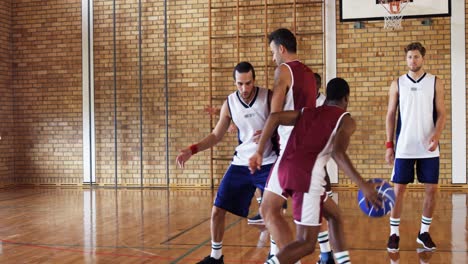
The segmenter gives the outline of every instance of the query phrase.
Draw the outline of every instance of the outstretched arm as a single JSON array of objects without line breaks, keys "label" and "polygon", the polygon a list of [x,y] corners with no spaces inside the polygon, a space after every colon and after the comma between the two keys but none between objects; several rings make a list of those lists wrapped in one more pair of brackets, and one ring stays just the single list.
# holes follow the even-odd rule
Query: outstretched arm
[{"label": "outstretched arm", "polygon": [[252,174],[256,169],[260,169],[263,159],[263,155],[265,148],[266,142],[271,139],[272,136],[278,125],[293,126],[300,115],[300,111],[285,111],[281,112],[278,112],[270,114],[267,120],[259,141],[256,153],[249,159],[249,168]]},{"label": "outstretched arm", "polygon": [[229,111],[226,100],[222,106],[220,112],[220,117],[215,127],[211,133],[199,142],[184,149],[181,149],[178,156],[177,155],[176,161],[180,168],[184,168],[185,162],[189,160],[191,156],[201,151],[205,150],[214,146],[220,141],[221,141],[224,135],[228,129],[231,121],[231,118],[229,114]]},{"label": "outstretched arm", "polygon": [[362,178],[360,174],[355,168],[346,152],[349,145],[350,139],[356,128],[355,120],[348,115],[345,115],[342,119],[340,127],[339,127],[335,136],[334,145],[332,153],[332,157],[336,162],[340,169],[342,169],[347,176],[354,182],[357,183],[358,187],[362,190],[364,195],[369,202],[375,206],[380,207],[381,203],[378,199],[378,194],[375,188],[375,184],[367,182]]}]

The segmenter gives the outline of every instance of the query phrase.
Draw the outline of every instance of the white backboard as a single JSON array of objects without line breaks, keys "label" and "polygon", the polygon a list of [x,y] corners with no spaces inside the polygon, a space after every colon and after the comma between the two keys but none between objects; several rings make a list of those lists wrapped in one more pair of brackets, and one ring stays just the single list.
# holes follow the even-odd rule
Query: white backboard
[{"label": "white backboard", "polygon": [[[344,22],[349,21],[381,20],[387,13],[384,7],[379,2],[379,0],[340,0],[340,21]],[[451,0],[411,0],[402,11],[404,18],[433,17],[451,16]]]}]

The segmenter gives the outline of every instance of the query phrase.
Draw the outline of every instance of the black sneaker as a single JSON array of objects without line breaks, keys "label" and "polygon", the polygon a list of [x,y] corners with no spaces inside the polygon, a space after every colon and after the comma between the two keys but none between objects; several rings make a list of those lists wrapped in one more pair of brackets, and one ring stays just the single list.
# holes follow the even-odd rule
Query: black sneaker
[{"label": "black sneaker", "polygon": [[390,252],[395,252],[399,251],[399,242],[400,238],[396,234],[392,234],[389,238],[388,240],[387,249]]},{"label": "black sneaker", "polygon": [[199,264],[224,264],[223,257],[222,255],[220,259],[216,259],[210,256],[208,256],[206,257],[202,260],[199,262],[196,263]]},{"label": "black sneaker", "polygon": [[416,242],[420,244],[425,248],[427,249],[434,250],[436,249],[436,246],[432,240],[429,233],[428,232],[424,232],[423,234],[419,233],[417,238]]},{"label": "black sneaker", "polygon": [[324,260],[322,260],[321,256],[320,258],[317,262],[317,264],[335,264],[335,263],[332,252],[327,253],[328,255],[328,257],[326,261]]},{"label": "black sneaker", "polygon": [[250,218],[248,218],[248,224],[258,224],[263,225],[264,223],[264,221],[260,214],[258,212],[258,214]]}]

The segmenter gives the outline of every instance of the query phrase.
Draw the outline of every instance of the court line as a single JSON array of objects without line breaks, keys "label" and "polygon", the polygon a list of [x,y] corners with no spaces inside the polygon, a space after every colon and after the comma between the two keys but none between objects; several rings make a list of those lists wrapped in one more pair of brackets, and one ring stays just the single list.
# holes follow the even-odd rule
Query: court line
[{"label": "court line", "polygon": [[[197,250],[205,245],[206,243],[211,242],[211,234],[209,238],[207,240],[203,241],[182,255],[177,258],[173,261],[170,263],[173,264],[177,263],[181,260],[187,256],[191,254]],[[228,230],[240,222],[243,218],[240,218],[226,226],[224,230]],[[257,262],[252,262],[255,263]]]},{"label": "court line", "polygon": [[207,221],[211,219],[212,218],[207,218],[197,224],[194,225],[175,235],[160,243],[162,244],[166,244],[172,240],[188,232],[201,225]]},{"label": "court line", "polygon": [[105,256],[124,257],[134,258],[147,259],[154,259],[169,260],[174,259],[169,257],[153,256],[155,255],[149,256],[122,254],[114,253],[102,252],[88,251],[75,249],[63,248],[51,246],[35,245],[36,244],[23,243],[0,239],[3,243],[34,248],[46,249],[51,250],[62,251],[78,253],[93,255],[101,255]]}]

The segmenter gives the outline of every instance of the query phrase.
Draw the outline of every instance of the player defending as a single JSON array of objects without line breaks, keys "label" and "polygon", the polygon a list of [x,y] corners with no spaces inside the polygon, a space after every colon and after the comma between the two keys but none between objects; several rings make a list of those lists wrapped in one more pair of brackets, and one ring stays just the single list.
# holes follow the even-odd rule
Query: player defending
[{"label": "player defending", "polygon": [[[432,219],[436,203],[436,195],[438,187],[439,169],[439,140],[445,124],[446,116],[444,102],[444,89],[442,80],[424,71],[423,67],[426,50],[419,42],[411,43],[405,48],[407,65],[409,69],[408,73],[401,76],[392,82],[389,93],[389,100],[386,121],[386,163],[394,165],[391,180],[394,184],[394,189],[396,197],[395,205],[391,211],[390,224],[390,235],[387,247],[388,251],[398,251],[400,237],[399,233],[400,217],[402,212],[404,196],[407,184],[414,182],[414,168],[416,164],[417,180],[425,185],[425,195],[423,205],[423,211],[420,230],[416,241],[425,248],[433,250],[436,246],[429,234],[429,229]],[[397,109],[399,114],[397,127],[395,120]],[[394,138],[396,128],[396,145],[394,149]]]},{"label": "player defending", "polygon": [[254,141],[254,134],[263,128],[269,113],[269,90],[255,86],[255,72],[253,66],[247,62],[241,62],[234,68],[233,75],[237,91],[229,95],[221,108],[220,117],[212,133],[196,144],[181,150],[176,160],[178,165],[182,168],[192,155],[212,147],[222,140],[229,127],[232,120],[238,129],[238,136],[240,143],[236,148],[234,157],[221,182],[212,208],[211,223],[211,231],[212,247],[211,254],[198,263],[209,263],[216,264],[223,263],[222,244],[225,227],[225,216],[227,212],[243,217],[247,217],[250,204],[256,188],[263,190],[270,170],[276,159],[276,155],[272,148],[271,142],[266,143],[263,154],[267,165],[253,175],[250,174],[248,166],[248,158],[256,151],[257,145]]},{"label": "player defending", "polygon": [[[272,32],[268,37],[273,60],[277,66],[275,71],[273,91],[271,106],[271,113],[287,110],[299,110],[305,107],[315,107],[315,103],[317,95],[317,90],[315,83],[314,75],[311,69],[299,61],[297,54],[297,43],[296,38],[290,30],[284,28],[280,28]],[[293,240],[293,236],[289,233],[277,232],[275,236],[271,236],[270,252],[268,258],[270,258],[283,246]],[[282,155],[292,129],[290,126],[279,126],[278,131],[280,146],[280,156]],[[267,214],[275,215],[274,217],[270,216],[269,219],[280,219],[282,227],[289,225],[281,216],[282,206],[265,208],[262,215]],[[276,201],[268,203],[271,205],[276,205],[278,201],[282,202],[286,201],[280,197],[265,193],[263,197],[262,202],[266,200],[273,199]],[[277,173],[274,169],[271,173]]]}]

